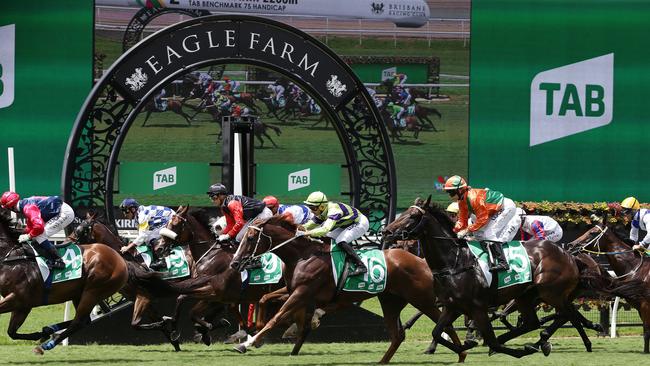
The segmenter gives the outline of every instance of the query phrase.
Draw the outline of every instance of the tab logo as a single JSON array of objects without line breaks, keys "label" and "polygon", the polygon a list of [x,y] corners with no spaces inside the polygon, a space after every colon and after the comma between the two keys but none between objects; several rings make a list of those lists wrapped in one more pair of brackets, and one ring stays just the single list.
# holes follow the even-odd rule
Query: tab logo
[{"label": "tab logo", "polygon": [[605,55],[571,64],[542,72],[536,75],[531,83],[530,122],[530,147],[610,124],[613,117],[614,53]]},{"label": "tab logo", "polygon": [[4,26],[0,26],[0,109],[11,106],[14,100],[14,80],[15,58],[15,24]]},{"label": "tab logo", "polygon": [[157,171],[153,173],[153,191],[163,188],[175,185],[177,181],[177,169],[175,166],[163,170]]},{"label": "tab logo", "polygon": [[289,173],[288,178],[288,191],[291,191],[309,186],[311,181],[310,176],[310,168],[299,171],[293,172],[294,173]]},{"label": "tab logo", "polygon": [[390,68],[389,68],[382,70],[382,76],[381,80],[384,81],[389,79],[393,79],[397,71],[396,72],[396,67],[392,67]]}]

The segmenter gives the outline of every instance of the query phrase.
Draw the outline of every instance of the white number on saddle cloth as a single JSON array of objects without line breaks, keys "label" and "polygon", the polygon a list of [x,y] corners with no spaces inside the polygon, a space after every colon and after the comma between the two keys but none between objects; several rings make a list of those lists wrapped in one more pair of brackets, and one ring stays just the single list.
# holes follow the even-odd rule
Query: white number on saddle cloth
[{"label": "white number on saddle cloth", "polygon": [[380,260],[378,258],[363,256],[362,259],[368,270],[364,275],[364,281],[368,281],[370,275],[370,280],[375,283],[383,283],[385,276],[385,271]]},{"label": "white number on saddle cloth", "polygon": [[262,256],[261,258],[262,268],[265,273],[274,273],[277,271],[277,267],[279,262],[275,260],[272,256]]},{"label": "white number on saddle cloth", "polygon": [[519,273],[523,272],[527,269],[525,265],[527,263],[527,259],[523,254],[519,253],[513,253],[513,251],[508,250],[507,253],[507,259],[509,263],[511,270],[515,270],[514,271]]}]

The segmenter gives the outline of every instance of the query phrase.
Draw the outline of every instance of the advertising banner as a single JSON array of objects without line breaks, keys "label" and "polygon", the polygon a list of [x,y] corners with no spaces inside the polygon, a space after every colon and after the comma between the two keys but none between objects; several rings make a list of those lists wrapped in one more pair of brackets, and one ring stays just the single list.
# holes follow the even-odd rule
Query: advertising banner
[{"label": "advertising banner", "polygon": [[93,1],[71,0],[63,2],[2,2],[0,14],[0,122],[2,129],[0,136],[0,190],[9,189],[9,175],[7,171],[7,147],[14,147],[16,189],[23,195],[48,195],[61,193],[61,170],[68,138],[76,116],[92,85],[93,39]]},{"label": "advertising banner", "polygon": [[649,172],[645,168],[645,145],[650,134],[650,126],[645,119],[648,97],[650,51],[647,46],[647,36],[649,29],[650,3],[633,1],[590,1],[507,0],[505,1],[472,1],[472,27],[469,154],[470,185],[495,189],[516,200],[580,201],[618,201],[633,194],[642,201],[650,200]]},{"label": "advertising banner", "polygon": [[341,191],[341,166],[334,164],[258,164],[256,171],[256,190],[259,197],[267,195],[272,195],[280,197],[290,197],[296,202],[306,199],[309,194],[314,191],[323,191],[327,196],[337,197]]},{"label": "advertising banner", "polygon": [[119,169],[119,193],[127,195],[140,194],[151,195],[188,194],[204,195],[210,183],[210,167],[208,163],[168,162],[120,162]]}]

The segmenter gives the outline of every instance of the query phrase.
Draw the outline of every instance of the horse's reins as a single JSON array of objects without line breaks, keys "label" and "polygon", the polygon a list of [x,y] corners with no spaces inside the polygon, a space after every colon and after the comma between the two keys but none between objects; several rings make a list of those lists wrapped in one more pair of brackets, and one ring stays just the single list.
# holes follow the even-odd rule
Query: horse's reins
[{"label": "horse's reins", "polygon": [[[607,225],[603,230],[600,226],[596,225],[596,226],[601,232],[596,236],[585,244],[581,244],[579,250],[588,253],[596,255],[611,255],[624,254],[629,253],[635,250],[631,249],[623,251],[611,252],[602,252],[598,249],[597,251],[593,251],[585,249],[585,247],[590,245],[595,242],[597,246],[595,247],[600,248],[600,240],[608,230]],[[618,276],[612,277],[615,279],[620,279],[631,275],[636,273],[643,263],[643,258],[640,258],[638,265],[631,271],[625,274]]]},{"label": "horse's reins", "polygon": [[[254,250],[252,252],[253,254],[256,253],[259,246],[262,235],[267,238],[271,244],[273,241],[270,235],[264,233],[262,228],[256,226],[250,225],[247,230],[253,229],[259,232],[257,240],[255,244]],[[260,257],[265,254],[273,252],[275,250],[280,248],[298,238],[303,237],[303,234],[298,236],[294,236],[271,248],[265,252],[251,257],[250,260],[253,260]],[[324,243],[320,240],[307,237],[310,240],[314,242],[320,243]]]}]

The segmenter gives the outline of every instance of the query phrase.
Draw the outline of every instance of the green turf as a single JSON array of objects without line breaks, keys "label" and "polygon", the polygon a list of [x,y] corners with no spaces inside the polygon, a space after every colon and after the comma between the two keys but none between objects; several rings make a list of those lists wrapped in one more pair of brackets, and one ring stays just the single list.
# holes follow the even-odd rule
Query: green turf
[{"label": "green turf", "polygon": [[[274,345],[266,345],[259,349],[253,349],[244,355],[233,352],[231,346],[218,344],[209,347],[195,344],[184,345],[184,350],[178,353],[171,352],[169,345],[151,346],[80,346],[58,347],[42,356],[36,356],[31,353],[32,346],[24,345],[0,347],[0,363],[8,365],[137,365],[235,365],[241,366],[278,365],[374,365],[380,360],[388,346],[387,341],[377,343],[337,343],[321,344],[305,343],[299,356],[289,356],[291,345],[286,344]],[[519,360],[502,354],[488,357],[487,348],[479,347],[471,351],[465,363],[476,365],[519,365],[528,366],[561,365],[565,366],[602,365],[642,365],[647,363],[650,356],[642,353],[641,337],[625,337],[614,339],[601,338],[592,340],[595,348],[591,354],[585,352],[579,339],[571,338],[557,339],[553,341],[553,350],[549,358],[537,353]],[[439,347],[435,355],[426,355],[422,354],[428,342],[414,341],[407,336],[406,341],[400,346],[390,364],[399,365],[419,365],[442,364],[447,365],[456,363],[458,357],[443,347]],[[512,345],[519,346],[531,340],[515,341]]]}]

